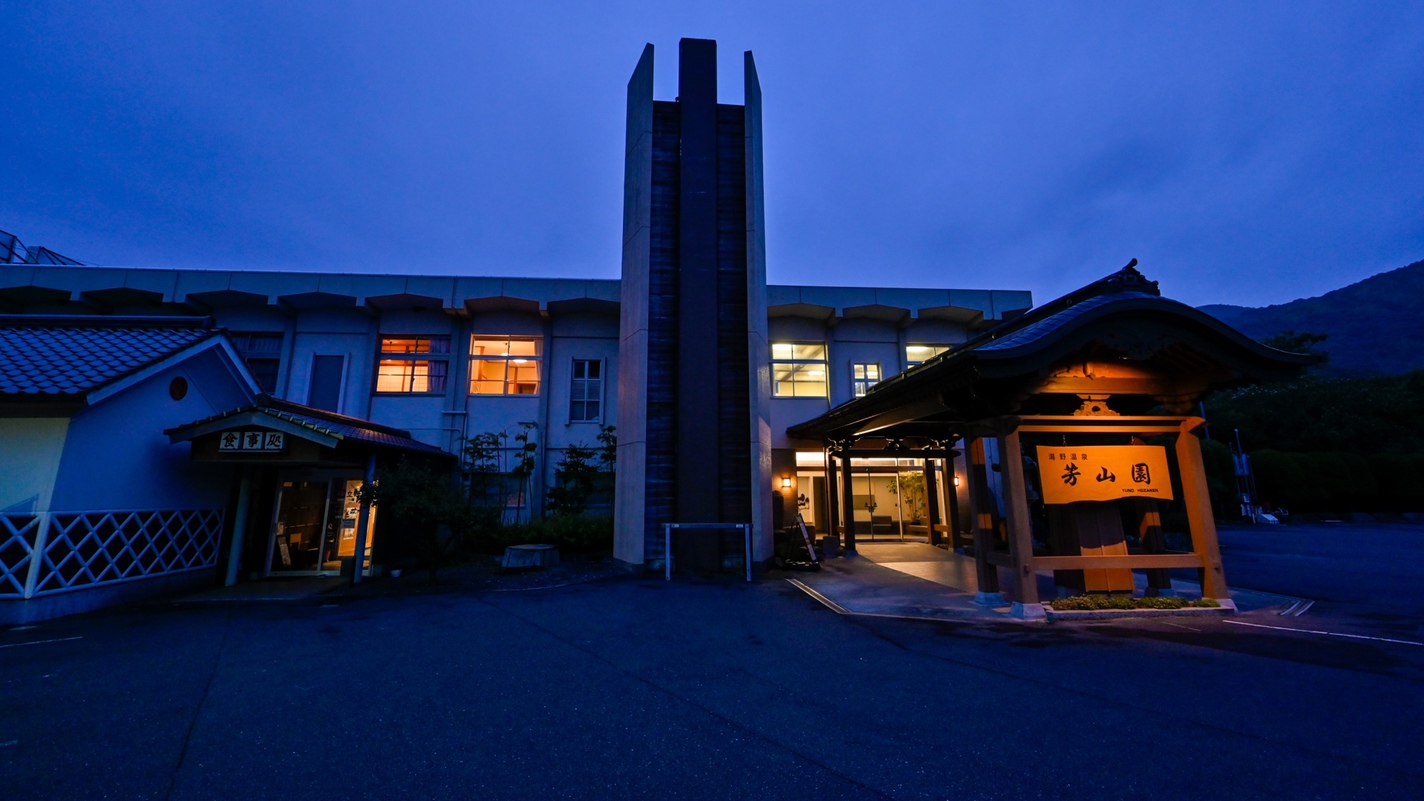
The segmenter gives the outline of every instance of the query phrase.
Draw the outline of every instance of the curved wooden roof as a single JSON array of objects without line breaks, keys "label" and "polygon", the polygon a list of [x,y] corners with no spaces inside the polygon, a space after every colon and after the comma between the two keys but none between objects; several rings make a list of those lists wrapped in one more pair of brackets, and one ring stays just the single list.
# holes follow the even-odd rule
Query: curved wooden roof
[{"label": "curved wooden roof", "polygon": [[1029,411],[1068,414],[1087,396],[1100,397],[1140,413],[1156,405],[1181,411],[1210,390],[1294,376],[1317,360],[1314,356],[1284,352],[1262,345],[1207,314],[1160,295],[1157,285],[1135,269],[1135,260],[1120,271],[993,328],[961,346],[876,385],[868,393],[788,430],[790,437],[816,440],[845,437],[914,435],[994,417]]}]

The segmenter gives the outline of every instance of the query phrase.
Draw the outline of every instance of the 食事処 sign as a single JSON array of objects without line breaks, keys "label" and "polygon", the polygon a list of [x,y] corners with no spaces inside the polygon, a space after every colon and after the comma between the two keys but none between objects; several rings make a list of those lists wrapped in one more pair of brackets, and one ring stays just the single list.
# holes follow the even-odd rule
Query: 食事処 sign
[{"label": "\u98df\u4e8b\u51e6 sign", "polygon": [[234,451],[254,451],[281,452],[285,446],[285,434],[281,432],[264,430],[233,430],[222,432],[219,436],[219,451],[229,452]]},{"label": "\u98df\u4e8b\u51e6 sign", "polygon": [[1044,504],[1063,504],[1081,501],[1106,501],[1127,498],[1144,498],[1170,500],[1174,498],[1165,448],[1159,446],[1134,445],[1130,446],[1036,446],[1037,457]]}]

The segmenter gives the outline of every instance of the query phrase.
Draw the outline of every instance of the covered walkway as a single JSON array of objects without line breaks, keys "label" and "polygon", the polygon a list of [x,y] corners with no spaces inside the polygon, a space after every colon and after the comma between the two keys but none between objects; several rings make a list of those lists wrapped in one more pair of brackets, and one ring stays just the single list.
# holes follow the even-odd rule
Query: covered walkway
[{"label": "covered walkway", "polygon": [[[1008,620],[1014,617],[1011,603],[989,606],[974,603],[978,587],[974,558],[921,543],[860,543],[858,557],[827,560],[821,572],[798,575],[788,581],[840,614],[939,620]],[[1276,594],[1232,588],[1229,596],[1240,612],[1287,604],[1296,599]],[[1052,570],[1039,570],[1034,573],[1040,597],[1051,598],[1057,593]],[[1174,577],[1171,582],[1174,593],[1194,597],[1202,594],[1199,582]],[[1137,576],[1138,592],[1146,588],[1146,576]]]}]

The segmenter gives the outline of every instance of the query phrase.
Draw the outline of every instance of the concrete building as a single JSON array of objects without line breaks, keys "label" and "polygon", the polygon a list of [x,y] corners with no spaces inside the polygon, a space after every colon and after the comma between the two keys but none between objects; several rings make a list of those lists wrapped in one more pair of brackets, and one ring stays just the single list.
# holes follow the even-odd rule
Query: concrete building
[{"label": "concrete building", "polygon": [[[755,530],[754,561],[771,557],[773,531],[800,510],[811,525],[827,530],[824,450],[798,448],[785,431],[867,391],[870,387],[1032,307],[1029,291],[767,285],[761,171],[760,90],[751,53],[744,54],[745,106],[717,103],[715,42],[683,40],[677,101],[652,98],[653,48],[648,45],[628,85],[623,280],[551,279],[418,274],[380,275],[100,267],[13,257],[0,264],[0,310],[2,314],[209,319],[256,386],[249,397],[223,399],[180,420],[146,420],[153,432],[172,431],[174,459],[198,448],[192,423],[241,412],[249,427],[274,404],[297,404],[284,413],[326,420],[306,427],[366,424],[375,432],[458,456],[465,439],[483,432],[529,430],[540,446],[531,495],[511,515],[539,515],[561,453],[574,444],[594,444],[603,426],[617,425],[616,556],[631,565],[660,566],[662,523],[751,523]],[[282,497],[325,497],[325,516],[350,517],[345,504],[330,502],[336,483],[361,479],[362,465],[322,466],[317,460],[305,465],[267,463],[266,498],[255,498],[247,535],[261,561],[244,564],[243,575],[299,569],[276,558],[286,530]],[[865,467],[865,523],[903,535],[915,519],[903,496],[887,497],[881,485],[916,467],[895,459]],[[67,512],[56,496],[24,511]],[[235,506],[242,475],[230,471],[229,508]],[[320,556],[299,570],[319,573],[333,568]],[[29,253],[16,239],[8,253]],[[20,514],[11,500],[0,515]]]}]

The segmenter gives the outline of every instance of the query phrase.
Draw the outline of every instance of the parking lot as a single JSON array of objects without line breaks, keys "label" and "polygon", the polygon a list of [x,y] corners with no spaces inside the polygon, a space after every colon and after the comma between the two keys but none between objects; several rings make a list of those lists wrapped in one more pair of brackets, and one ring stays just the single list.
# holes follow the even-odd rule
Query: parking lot
[{"label": "parking lot", "polygon": [[[1223,539],[1229,580],[1242,586],[1317,599],[1299,618],[1270,608],[1224,620],[1150,620],[1041,625],[912,621],[836,615],[772,573],[752,584],[627,577],[538,591],[310,599],[280,603],[157,603],[0,632],[0,769],[9,798],[594,798],[620,796],[691,798],[1418,798],[1424,785],[1424,646],[1420,642],[1420,527],[1322,528],[1225,529]],[[1370,592],[1366,582],[1383,578],[1400,592]]]}]

